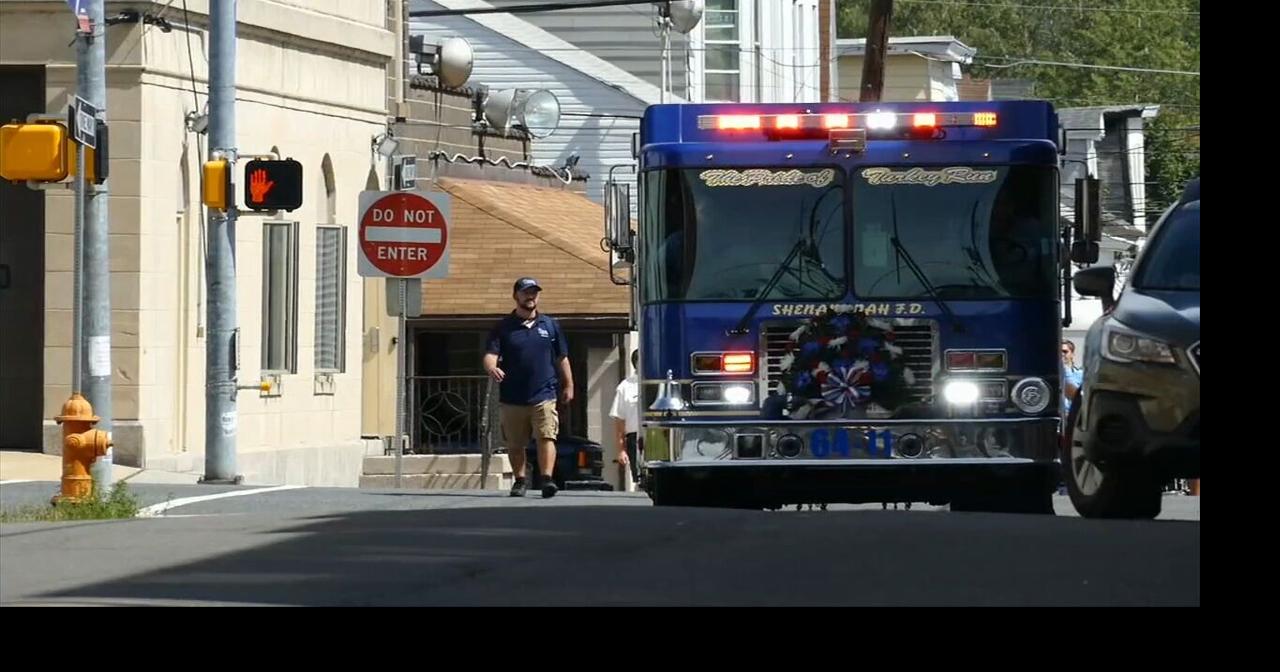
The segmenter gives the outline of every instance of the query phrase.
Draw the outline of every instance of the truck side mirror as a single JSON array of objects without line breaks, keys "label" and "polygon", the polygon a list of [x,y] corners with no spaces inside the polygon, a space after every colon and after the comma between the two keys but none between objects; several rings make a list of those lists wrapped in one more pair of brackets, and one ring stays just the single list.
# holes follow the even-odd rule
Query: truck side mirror
[{"label": "truck side mirror", "polygon": [[631,204],[630,183],[608,182],[605,188],[605,203],[606,235],[610,248],[615,251],[621,256],[629,260],[633,245],[631,226]]},{"label": "truck side mirror", "polygon": [[1080,264],[1090,264],[1097,263],[1100,255],[1100,248],[1099,243],[1085,240],[1077,240],[1072,243],[1070,257],[1072,262]]},{"label": "truck side mirror", "polygon": [[1097,244],[1101,239],[1102,215],[1100,196],[1100,183],[1098,179],[1093,177],[1077,178],[1075,182],[1075,239]]}]

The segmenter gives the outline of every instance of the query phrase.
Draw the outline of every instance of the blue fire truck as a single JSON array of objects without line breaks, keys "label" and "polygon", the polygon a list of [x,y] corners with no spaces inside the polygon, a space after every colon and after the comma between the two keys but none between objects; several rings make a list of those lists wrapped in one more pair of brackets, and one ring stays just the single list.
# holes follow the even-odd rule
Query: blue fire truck
[{"label": "blue fire truck", "polygon": [[640,336],[645,487],[656,505],[770,508],[806,503],[927,502],[964,510],[1052,513],[1051,495],[1058,481],[1060,343],[1066,246],[1059,225],[1059,123],[1051,104],[1037,101],[996,102],[673,104],[648,107],[635,142],[637,196],[633,226],[629,190],[611,173],[606,192],[606,245],[614,256],[615,281],[632,285],[634,319]]}]

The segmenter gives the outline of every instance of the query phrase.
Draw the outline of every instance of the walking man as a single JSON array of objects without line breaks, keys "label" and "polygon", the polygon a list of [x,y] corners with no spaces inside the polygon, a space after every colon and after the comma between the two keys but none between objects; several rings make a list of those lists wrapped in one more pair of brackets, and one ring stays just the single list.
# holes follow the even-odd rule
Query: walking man
[{"label": "walking man", "polygon": [[544,498],[554,497],[558,490],[553,476],[556,456],[555,440],[559,430],[557,402],[567,404],[573,400],[573,379],[568,357],[568,345],[558,322],[553,318],[538,311],[541,288],[534,278],[524,277],[516,281],[513,288],[514,310],[495,325],[488,338],[483,363],[486,373],[500,385],[500,412],[503,435],[516,480],[509,494],[514,497],[524,496],[527,489],[525,474],[526,448],[531,438],[536,438],[538,467],[543,477],[542,494]]}]

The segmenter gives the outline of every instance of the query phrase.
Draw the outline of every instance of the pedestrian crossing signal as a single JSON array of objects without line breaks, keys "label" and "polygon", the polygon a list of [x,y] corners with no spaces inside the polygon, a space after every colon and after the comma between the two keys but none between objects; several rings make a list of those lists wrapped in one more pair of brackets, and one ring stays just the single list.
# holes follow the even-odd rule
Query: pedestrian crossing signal
[{"label": "pedestrian crossing signal", "polygon": [[295,210],[303,204],[302,164],[293,159],[277,160],[266,160],[257,159],[247,162],[244,175],[244,201],[247,209],[258,211]]}]

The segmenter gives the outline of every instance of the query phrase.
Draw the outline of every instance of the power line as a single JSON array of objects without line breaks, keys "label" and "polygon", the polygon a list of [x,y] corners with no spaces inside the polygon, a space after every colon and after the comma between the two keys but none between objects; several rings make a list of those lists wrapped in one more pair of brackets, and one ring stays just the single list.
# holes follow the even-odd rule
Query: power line
[{"label": "power line", "polygon": [[480,7],[457,9],[421,10],[408,12],[411,18],[422,18],[500,13],[517,14],[572,10],[577,9],[651,4],[652,0],[585,0],[581,2],[551,2],[514,5],[503,7]]},{"label": "power line", "polygon": [[1199,71],[1188,71],[1103,65],[1049,61],[1018,57],[985,56],[974,56],[974,60],[1007,60],[1016,62],[1005,65],[999,65],[989,64],[984,67],[997,68],[1008,68],[1023,65],[1041,65],[1063,67],[1075,67],[1079,68],[1147,73],[1195,76],[1200,76]]},{"label": "power line", "polygon": [[584,113],[562,112],[560,116],[565,117],[607,118],[619,118],[640,120],[644,118],[640,115],[620,114],[596,113]]},{"label": "power line", "polygon": [[1168,14],[1194,16],[1198,17],[1201,12],[1188,10],[1121,8],[1096,6],[1045,5],[1020,4],[1014,3],[974,2],[961,2],[953,0],[898,0],[904,3],[961,6],[991,7],[1061,11],[1130,13],[1149,14]]},{"label": "power line", "polygon": [[1055,60],[1042,60],[1023,58],[1019,56],[974,56],[974,60],[1011,60],[1017,62],[1004,65],[987,65],[987,68],[1013,68],[1019,65],[1052,65],[1063,68],[1081,68],[1099,70],[1124,70],[1124,72],[1167,74],[1186,74],[1193,77],[1199,77],[1199,73],[1191,70],[1164,70],[1153,68],[1130,68],[1123,65],[1098,65],[1090,63],[1065,63]]},{"label": "power line", "polygon": [[[188,55],[190,80],[193,99],[193,113],[200,114],[200,106],[197,92],[193,53],[191,45],[191,34],[189,29],[183,32],[186,37],[185,41]],[[190,28],[190,20],[186,0],[182,0],[183,21]]]},{"label": "power line", "polygon": [[[990,56],[974,56],[975,60],[987,61],[996,60],[1016,62],[1005,64],[986,64],[981,67],[1004,69],[1025,65],[1037,65],[1161,74],[1200,76],[1199,71],[1189,71],[1050,61],[1018,57]],[[750,48],[737,48],[738,55],[760,55],[762,59],[780,67],[796,69],[809,68],[819,68],[839,60],[839,55],[829,58],[818,55],[818,60],[813,63],[792,64],[780,61],[765,53],[779,51],[818,51],[818,47],[772,47],[764,48],[757,46]],[[567,52],[572,53],[629,52],[644,53],[643,48],[620,45],[599,45],[588,48],[575,46],[571,47],[536,48],[519,45],[505,47],[504,51],[524,51],[542,54]],[[682,50],[689,52],[702,52],[717,51],[714,47],[686,47]],[[1151,103],[1168,107],[1199,108],[1199,105],[1167,103]],[[913,55],[932,61],[952,62],[910,50]],[[1112,103],[1098,102],[1097,105],[1124,105],[1128,102]],[[1086,101],[1089,99],[1065,99],[1045,98],[1049,100],[1071,100]],[[554,6],[550,9],[541,9],[549,6],[539,5],[540,11],[553,11]],[[448,10],[452,12],[462,12],[467,10]],[[411,14],[416,17],[422,14]],[[739,72],[743,69],[739,64]]]},{"label": "power line", "polygon": [[[1178,131],[1191,133],[1192,132],[1197,133],[1201,130],[1199,126],[1189,126],[1185,127],[1172,127],[1161,129],[1168,131]],[[1096,131],[1101,129],[1094,127],[1063,127],[1063,130],[1072,131]]]},{"label": "power line", "polygon": [[1101,101],[1096,99],[1082,98],[1050,97],[1043,98],[1043,100],[1066,103],[1076,103],[1091,107],[1111,107],[1135,105],[1156,105],[1161,107],[1195,109],[1200,109],[1200,104],[1192,104],[1161,102],[1155,102],[1139,100],[1127,101]]},{"label": "power line", "polygon": [[[740,54],[752,54],[759,53],[767,60],[784,67],[820,67],[839,60],[840,55],[829,58],[818,55],[818,60],[811,64],[791,64],[782,62],[768,56],[766,52],[790,52],[794,51],[809,52],[818,52],[819,48],[815,46],[785,46],[757,47],[748,48],[740,47],[735,50]],[[619,45],[594,45],[588,48],[579,46],[565,47],[539,48],[516,45],[504,48],[508,50],[525,51],[540,53],[553,53],[566,52],[570,53],[629,52],[645,53],[647,50],[642,47]],[[975,56],[976,60],[1016,60],[1020,62],[1009,65],[987,65],[982,67],[1003,68],[1024,63],[1110,69],[1128,69],[1128,66],[1113,66],[1033,60],[1023,57]],[[953,60],[935,57],[911,49],[905,52],[927,60],[949,63]],[[1199,72],[1152,69],[1134,69],[1135,71],[1146,72],[1199,75]],[[698,52],[721,51],[714,47],[693,47],[685,46],[681,49],[690,52]]]}]

